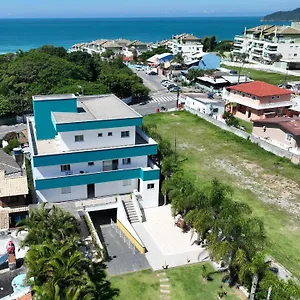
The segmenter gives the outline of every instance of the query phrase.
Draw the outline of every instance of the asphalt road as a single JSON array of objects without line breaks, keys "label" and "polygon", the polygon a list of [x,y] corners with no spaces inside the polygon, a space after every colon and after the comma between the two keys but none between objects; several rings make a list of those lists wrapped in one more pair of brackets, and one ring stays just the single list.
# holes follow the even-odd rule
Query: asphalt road
[{"label": "asphalt road", "polygon": [[[161,83],[162,77],[158,75],[149,75],[144,71],[137,71],[134,69],[132,69],[137,75],[143,79],[143,84],[151,90],[150,95],[150,97],[161,97],[173,95],[173,94],[168,92],[167,88],[163,87]],[[163,102],[153,103],[139,104],[131,105],[132,108],[142,115],[145,115],[155,113],[157,108],[165,107],[167,110],[176,107],[176,101],[172,101],[168,102]]]},{"label": "asphalt road", "polygon": [[0,139],[2,139],[5,135],[6,133],[11,132],[20,132],[24,130],[25,128],[26,130],[26,124],[20,123],[22,124],[10,125],[4,125],[0,126]]}]

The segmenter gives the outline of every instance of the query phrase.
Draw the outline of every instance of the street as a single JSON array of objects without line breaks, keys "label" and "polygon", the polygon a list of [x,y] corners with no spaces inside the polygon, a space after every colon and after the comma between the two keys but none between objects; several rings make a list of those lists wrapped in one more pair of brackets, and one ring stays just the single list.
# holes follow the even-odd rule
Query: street
[{"label": "street", "polygon": [[137,75],[143,79],[143,84],[151,90],[149,94],[152,99],[146,103],[142,104],[137,104],[131,105],[132,108],[142,115],[146,115],[148,114],[155,113],[157,108],[161,109],[163,107],[167,109],[176,108],[176,103],[177,97],[176,93],[172,93],[168,92],[167,88],[163,87],[161,83],[162,77],[158,75],[149,75],[144,71],[137,71],[134,69],[131,70],[137,74]]},{"label": "street", "polygon": [[10,132],[18,132],[16,133],[23,131],[25,128],[26,130],[26,124],[20,123],[21,124],[9,125],[4,125],[0,126],[0,139],[2,139],[5,135],[6,134]]}]

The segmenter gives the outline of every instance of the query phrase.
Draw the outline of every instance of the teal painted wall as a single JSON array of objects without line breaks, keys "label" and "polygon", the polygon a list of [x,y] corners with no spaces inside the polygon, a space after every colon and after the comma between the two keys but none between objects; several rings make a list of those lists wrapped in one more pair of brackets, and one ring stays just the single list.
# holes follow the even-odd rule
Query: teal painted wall
[{"label": "teal painted wall", "polygon": [[160,169],[150,170],[144,170],[140,168],[133,169],[117,170],[108,172],[90,173],[86,174],[70,175],[62,177],[51,178],[45,179],[39,179],[35,180],[35,185],[37,190],[51,189],[71,186],[92,184],[95,183],[101,183],[121,180],[132,179],[140,178],[145,181],[156,180],[160,178]]},{"label": "teal painted wall", "polygon": [[51,112],[77,112],[77,99],[62,99],[58,100],[39,100],[33,101],[33,106],[34,116],[36,131],[37,139],[40,140],[46,139],[50,139],[55,137],[56,133],[52,120]]},{"label": "teal painted wall", "polygon": [[152,155],[157,153],[158,148],[157,144],[148,144],[144,145],[138,145],[130,147],[115,148],[84,151],[67,153],[63,153],[50,155],[41,155],[33,156],[33,161],[34,167],[46,166],[76,163],[103,160],[117,159],[122,158],[138,156]]},{"label": "teal painted wall", "polygon": [[57,132],[66,132],[84,130],[102,129],[105,128],[113,128],[131,126],[138,126],[142,125],[142,117],[137,117],[139,118],[120,119],[108,120],[99,120],[84,122],[79,122],[60,124],[55,124]]}]

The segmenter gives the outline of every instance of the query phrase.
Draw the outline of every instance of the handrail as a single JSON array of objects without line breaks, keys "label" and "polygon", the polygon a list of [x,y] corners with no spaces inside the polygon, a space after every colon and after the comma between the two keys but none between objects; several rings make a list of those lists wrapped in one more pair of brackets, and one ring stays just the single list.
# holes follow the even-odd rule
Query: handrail
[{"label": "handrail", "polygon": [[139,221],[142,222],[143,222],[143,214],[140,207],[137,197],[138,193],[139,194],[137,190],[134,190],[132,196],[132,202],[138,217]]}]

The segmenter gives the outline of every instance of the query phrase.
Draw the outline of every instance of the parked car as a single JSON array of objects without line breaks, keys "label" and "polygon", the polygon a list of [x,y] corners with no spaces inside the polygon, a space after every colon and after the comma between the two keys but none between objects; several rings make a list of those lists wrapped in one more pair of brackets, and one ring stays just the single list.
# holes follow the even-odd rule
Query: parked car
[{"label": "parked car", "polygon": [[142,66],[136,66],[135,70],[136,68],[136,71],[142,71],[143,70]]},{"label": "parked car", "polygon": [[167,86],[167,89],[170,90],[170,89],[178,87],[178,86],[174,84],[171,84]]},{"label": "parked car", "polygon": [[161,84],[165,87],[166,87],[172,83],[168,81],[166,81]]},{"label": "parked car", "polygon": [[169,80],[165,79],[164,78],[161,82],[161,84],[166,83],[164,82],[169,82]]},{"label": "parked car", "polygon": [[147,74],[150,75],[158,75],[157,72],[153,71],[151,71]]},{"label": "parked car", "polygon": [[180,93],[181,89],[181,88],[177,86],[173,87],[172,87],[168,90],[171,92],[178,92],[179,91]]}]

